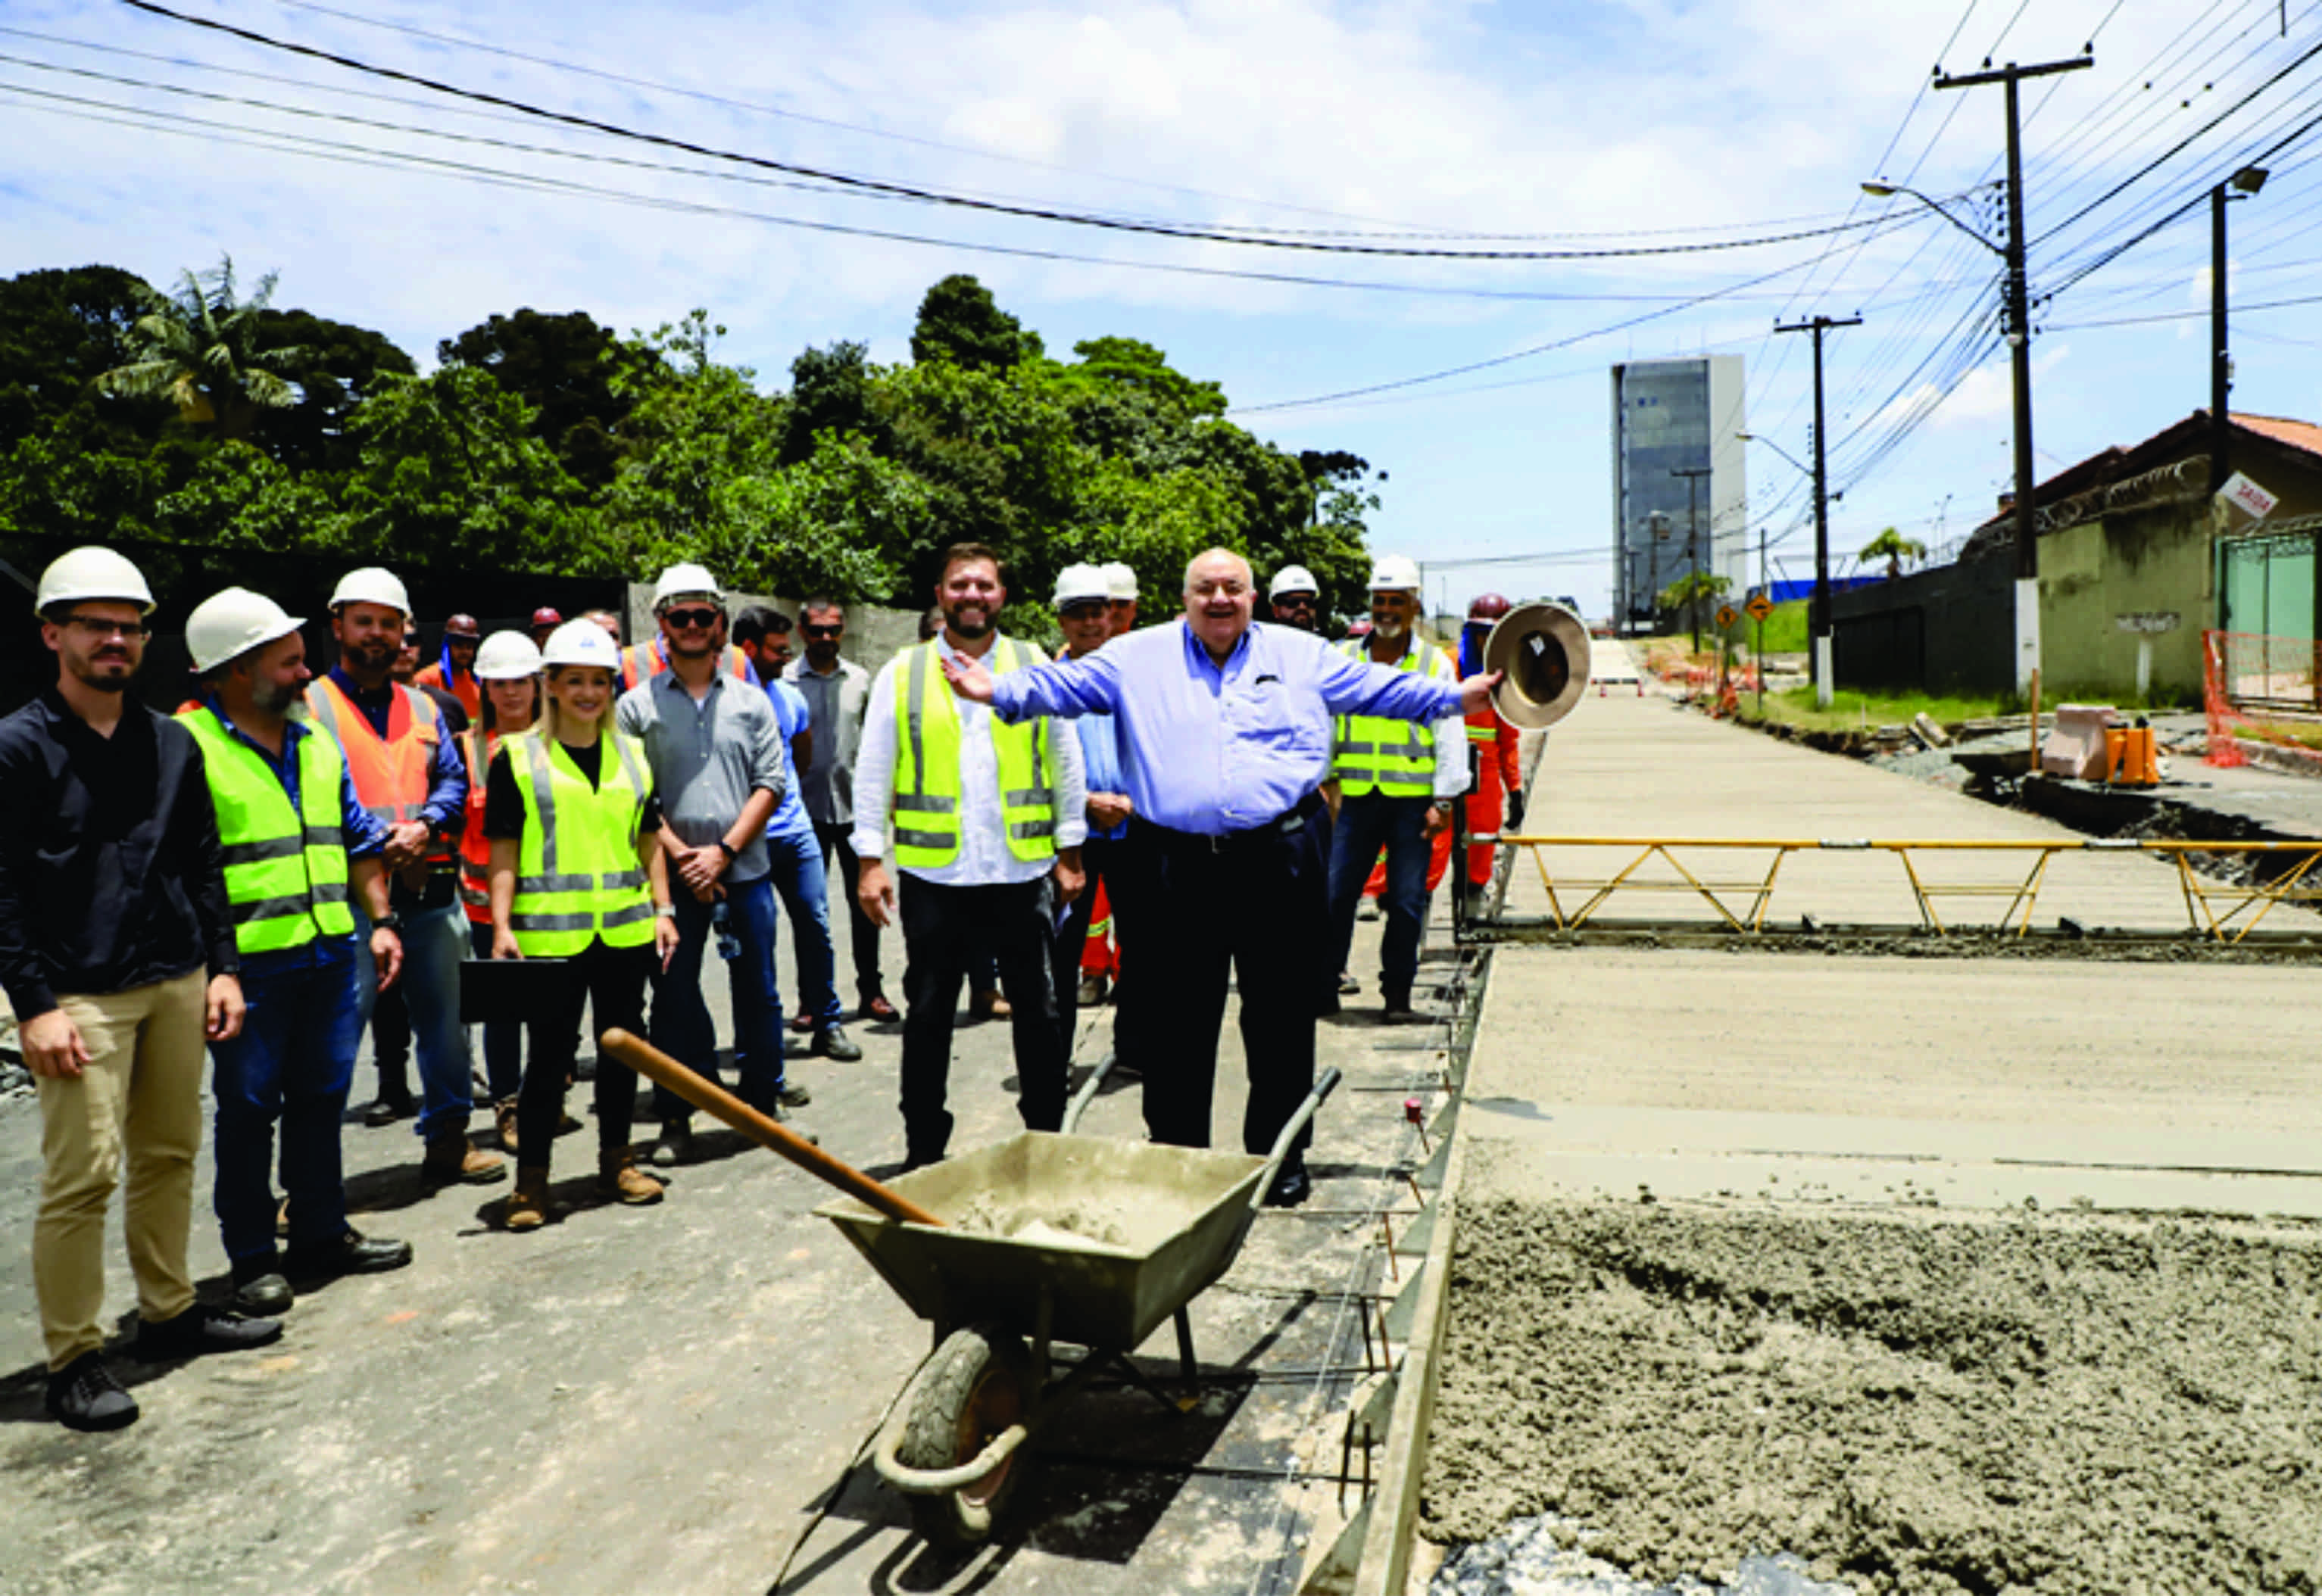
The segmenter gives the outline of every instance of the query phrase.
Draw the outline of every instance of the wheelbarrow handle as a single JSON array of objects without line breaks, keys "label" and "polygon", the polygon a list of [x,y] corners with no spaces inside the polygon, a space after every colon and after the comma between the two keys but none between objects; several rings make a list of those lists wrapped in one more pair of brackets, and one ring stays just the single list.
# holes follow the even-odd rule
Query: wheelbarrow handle
[{"label": "wheelbarrow handle", "polygon": [[828,1153],[642,1040],[617,1027],[606,1030],[599,1039],[601,1049],[634,1070],[803,1169],[891,1218],[940,1227],[946,1221]]},{"label": "wheelbarrow handle", "polygon": [[1275,1138],[1259,1182],[1249,1202],[1253,1214],[1262,1207],[1265,1196],[1271,1188],[1297,1136],[1303,1131],[1343,1079],[1341,1071],[1335,1066],[1327,1069]]},{"label": "wheelbarrow handle", "polygon": [[1073,1134],[1084,1113],[1114,1068],[1117,1061],[1117,1052],[1110,1050],[1092,1066],[1088,1076],[1068,1103],[1060,1129],[1063,1134]]}]

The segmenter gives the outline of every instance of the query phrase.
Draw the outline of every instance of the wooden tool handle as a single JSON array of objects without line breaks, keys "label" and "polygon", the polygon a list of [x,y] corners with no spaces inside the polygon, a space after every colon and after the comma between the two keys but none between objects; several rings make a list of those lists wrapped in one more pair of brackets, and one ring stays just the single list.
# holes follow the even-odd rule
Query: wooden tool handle
[{"label": "wooden tool handle", "polygon": [[942,1227],[944,1220],[802,1137],[641,1039],[615,1027],[599,1036],[600,1048],[634,1070],[803,1169],[893,1219]]}]

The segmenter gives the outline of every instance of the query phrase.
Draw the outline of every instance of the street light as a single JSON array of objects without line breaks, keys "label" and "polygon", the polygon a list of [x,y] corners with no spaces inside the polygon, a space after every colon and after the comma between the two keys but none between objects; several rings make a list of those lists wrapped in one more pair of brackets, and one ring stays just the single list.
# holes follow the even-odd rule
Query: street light
[{"label": "street light", "polygon": [[1770,449],[1792,466],[1809,477],[1813,474],[1811,469],[1766,436],[1748,432],[1739,432],[1733,434],[1736,441],[1760,443]]},{"label": "street light", "polygon": [[2041,661],[2030,352],[2031,337],[2021,182],[2013,129],[2015,88],[2009,79],[2010,115],[2008,234],[2005,245],[1997,244],[1931,197],[1906,186],[1879,181],[1862,182],[1862,192],[1874,197],[1908,196],[1941,216],[2005,261],[2006,336],[2011,353],[2014,423],[2014,519],[2016,547],[2016,690],[2028,695]]},{"label": "street light", "polygon": [[2226,205],[2231,200],[2257,195],[2269,176],[2268,169],[2252,165],[2240,168],[2224,183],[2213,187],[2210,196],[2212,243],[2211,284],[2212,342],[2211,374],[2211,460],[2208,489],[2212,496],[2222,491],[2229,472],[2230,427],[2228,404],[2232,372],[2227,330],[2227,261]]}]

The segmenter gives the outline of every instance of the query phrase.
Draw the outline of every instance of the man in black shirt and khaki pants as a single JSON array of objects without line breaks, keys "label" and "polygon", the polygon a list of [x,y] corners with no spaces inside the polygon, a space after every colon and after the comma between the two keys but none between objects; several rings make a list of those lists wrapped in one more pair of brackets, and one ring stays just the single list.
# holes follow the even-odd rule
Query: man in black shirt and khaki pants
[{"label": "man in black shirt and khaki pants", "polygon": [[42,1116],[43,1186],[32,1244],[35,1282],[49,1359],[48,1410],[74,1429],[113,1429],[135,1421],[139,1409],[102,1361],[103,1247],[106,1204],[126,1165],[123,1227],[141,1309],[135,1355],[161,1360],[266,1344],[280,1335],[279,1320],[246,1318],[196,1301],[187,1262],[205,1039],[234,1035],[244,1012],[216,819],[199,751],[189,732],[130,697],[153,603],[141,573],[112,551],[84,547],[59,557],[42,576],[37,598],[44,641],[59,660],[58,685],[0,723],[0,980],[19,1019],[23,1054],[37,1080]]}]

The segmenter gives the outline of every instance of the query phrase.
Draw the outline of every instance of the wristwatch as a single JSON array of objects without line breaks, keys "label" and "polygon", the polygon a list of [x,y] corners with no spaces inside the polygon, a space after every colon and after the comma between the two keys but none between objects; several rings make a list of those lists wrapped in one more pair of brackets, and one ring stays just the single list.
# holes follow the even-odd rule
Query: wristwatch
[{"label": "wristwatch", "polygon": [[398,912],[391,911],[384,915],[375,917],[372,921],[373,928],[384,928],[399,934],[403,926],[402,917]]},{"label": "wristwatch", "polygon": [[725,855],[728,864],[735,862],[738,856],[736,850],[721,836],[716,844]]}]

